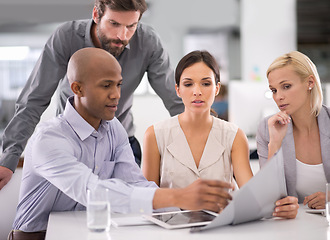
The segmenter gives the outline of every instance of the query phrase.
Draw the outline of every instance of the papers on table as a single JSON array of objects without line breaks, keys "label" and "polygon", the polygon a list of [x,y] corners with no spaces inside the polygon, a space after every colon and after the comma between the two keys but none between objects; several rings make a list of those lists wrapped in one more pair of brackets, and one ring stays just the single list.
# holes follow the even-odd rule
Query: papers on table
[{"label": "papers on table", "polygon": [[237,224],[260,219],[263,218],[271,218],[274,210],[276,201],[288,195],[287,194],[284,171],[282,150],[280,149],[257,174],[246,183],[241,189],[234,193],[233,199],[225,209],[209,224],[203,227],[196,227],[191,229],[191,232],[196,232],[231,224]]}]

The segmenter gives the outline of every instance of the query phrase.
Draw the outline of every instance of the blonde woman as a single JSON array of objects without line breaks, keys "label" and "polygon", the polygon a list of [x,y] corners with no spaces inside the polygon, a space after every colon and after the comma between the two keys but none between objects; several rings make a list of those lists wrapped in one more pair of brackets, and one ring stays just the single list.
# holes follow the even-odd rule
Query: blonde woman
[{"label": "blonde woman", "polygon": [[330,181],[330,109],[322,104],[323,100],[320,79],[316,68],[312,61],[305,55],[297,51],[293,51],[278,58],[271,64],[267,71],[267,75],[269,83],[269,87],[273,93],[273,98],[277,105],[280,111],[276,114],[265,119],[260,124],[257,135],[257,145],[260,164],[261,168],[271,156],[281,148],[284,156],[284,164],[287,188],[289,195],[297,197],[300,203],[306,204],[311,208],[315,208],[320,209],[325,207],[325,184]]}]

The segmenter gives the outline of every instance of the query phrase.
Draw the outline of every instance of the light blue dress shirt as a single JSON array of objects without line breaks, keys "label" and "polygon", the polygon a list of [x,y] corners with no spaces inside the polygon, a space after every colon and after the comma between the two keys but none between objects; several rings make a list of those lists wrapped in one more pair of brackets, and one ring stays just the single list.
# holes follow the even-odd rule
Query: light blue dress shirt
[{"label": "light blue dress shirt", "polygon": [[46,230],[49,214],[53,211],[68,211],[85,209],[86,203],[86,189],[93,189],[98,185],[104,186],[110,190],[111,211],[125,213],[132,212],[151,213],[153,196],[157,186],[154,182],[148,182],[144,177],[135,161],[128,139],[126,131],[116,118],[110,121],[102,121],[98,132],[78,114],[72,105],[73,97],[67,101],[64,113],[53,119],[40,124],[28,143],[26,150],[20,194],[15,221],[12,228],[28,232]]}]

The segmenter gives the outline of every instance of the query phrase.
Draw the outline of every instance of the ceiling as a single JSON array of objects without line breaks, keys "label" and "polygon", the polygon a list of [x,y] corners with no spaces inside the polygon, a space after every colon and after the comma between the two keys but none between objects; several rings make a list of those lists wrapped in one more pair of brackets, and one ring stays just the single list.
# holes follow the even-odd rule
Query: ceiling
[{"label": "ceiling", "polygon": [[68,1],[60,0],[55,1],[47,0],[12,0],[4,2],[6,0],[0,0],[0,33],[27,32],[33,32],[44,31],[48,23],[64,22],[65,21],[77,19],[90,18],[93,7],[93,0],[72,0]]},{"label": "ceiling", "polygon": [[[56,23],[70,20],[90,18],[94,2],[93,0],[15,0],[0,0],[0,33],[30,32],[43,32],[47,29],[48,23]],[[303,43],[330,43],[330,0],[297,0],[298,42]]]}]

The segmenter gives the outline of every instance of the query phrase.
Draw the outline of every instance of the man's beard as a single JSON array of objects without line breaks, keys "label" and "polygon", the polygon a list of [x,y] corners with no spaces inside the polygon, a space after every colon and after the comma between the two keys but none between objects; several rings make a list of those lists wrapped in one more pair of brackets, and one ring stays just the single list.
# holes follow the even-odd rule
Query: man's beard
[{"label": "man's beard", "polygon": [[[130,41],[124,41],[117,39],[110,39],[105,36],[98,28],[97,31],[98,37],[100,41],[101,45],[101,48],[107,51],[113,55],[114,57],[118,57],[123,51],[129,42]],[[116,44],[120,43],[124,46],[120,47],[111,47],[111,43],[116,43]]]}]

